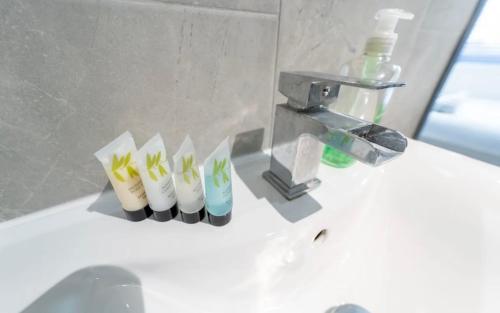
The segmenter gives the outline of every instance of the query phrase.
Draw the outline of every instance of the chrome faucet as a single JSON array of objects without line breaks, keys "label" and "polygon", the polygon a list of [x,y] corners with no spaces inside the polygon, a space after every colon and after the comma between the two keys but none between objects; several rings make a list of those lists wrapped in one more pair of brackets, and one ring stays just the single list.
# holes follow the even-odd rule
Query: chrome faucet
[{"label": "chrome faucet", "polygon": [[279,91],[288,98],[288,103],[277,105],[275,113],[270,170],[263,173],[263,177],[287,199],[292,200],[319,186],[320,182],[316,177],[322,153],[323,143],[327,144],[360,161],[375,166],[379,165],[403,153],[407,145],[407,139],[400,133],[382,126],[347,115],[329,111],[328,106],[337,99],[341,85],[378,90],[403,86],[403,83],[372,80],[359,80],[347,77],[311,72],[281,72],[279,80]]}]

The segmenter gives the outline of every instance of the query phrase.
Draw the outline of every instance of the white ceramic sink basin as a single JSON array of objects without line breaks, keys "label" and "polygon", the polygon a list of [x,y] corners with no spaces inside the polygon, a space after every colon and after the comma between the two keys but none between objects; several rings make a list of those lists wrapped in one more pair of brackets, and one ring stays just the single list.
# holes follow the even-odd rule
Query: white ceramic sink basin
[{"label": "white ceramic sink basin", "polygon": [[489,165],[411,140],[408,150],[402,157],[376,169],[359,164],[347,169],[337,169],[321,166],[319,176],[323,184],[310,194],[290,202],[285,200],[260,177],[268,165],[266,155],[254,155],[236,160],[233,176],[234,200],[233,221],[220,229],[204,223],[188,225],[177,220],[163,223],[152,220],[136,223],[129,222],[122,218],[119,203],[112,192],[104,192],[28,216],[0,224],[0,312],[52,312],[137,312],[141,313],[172,312],[277,312],[324,313],[341,303],[356,303],[375,313],[419,313],[500,312],[500,169]]}]

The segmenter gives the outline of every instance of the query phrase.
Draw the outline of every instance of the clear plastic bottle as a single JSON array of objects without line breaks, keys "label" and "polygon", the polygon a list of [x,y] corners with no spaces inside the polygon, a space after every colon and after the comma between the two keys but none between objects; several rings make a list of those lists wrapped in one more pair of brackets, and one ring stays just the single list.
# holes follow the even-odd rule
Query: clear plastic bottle
[{"label": "clear plastic bottle", "polygon": [[[393,49],[397,40],[398,36],[394,31],[399,19],[411,19],[415,16],[411,13],[398,9],[382,9],[377,12],[375,16],[378,23],[373,33],[367,40],[363,54],[342,65],[338,74],[353,77],[368,81],[373,80],[394,81],[399,78],[401,71],[401,67],[390,62]],[[392,95],[393,89],[388,89],[381,91],[372,90],[346,86],[342,86],[340,90],[337,101],[333,107],[335,111],[377,123],[380,121],[387,107],[387,105]],[[335,149],[325,144],[322,160],[325,164],[340,168],[348,167],[355,163],[354,159]]]}]

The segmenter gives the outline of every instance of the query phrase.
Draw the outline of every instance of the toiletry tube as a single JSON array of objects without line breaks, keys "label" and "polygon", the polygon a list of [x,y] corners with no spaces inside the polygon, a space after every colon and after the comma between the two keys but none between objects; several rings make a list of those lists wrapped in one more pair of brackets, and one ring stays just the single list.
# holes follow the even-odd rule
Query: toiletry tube
[{"label": "toiletry tube", "polygon": [[177,152],[173,157],[174,165],[174,174],[176,186],[177,200],[178,207],[181,213],[181,217],[183,221],[190,224],[198,222],[203,219],[205,214],[203,189],[200,177],[193,144],[189,136],[187,136]]},{"label": "toiletry tube", "polygon": [[156,134],[137,151],[135,159],[138,167],[140,176],[144,186],[149,204],[155,218],[160,221],[167,221],[173,218],[177,215],[178,211],[176,203],[176,196],[172,174],[168,161],[165,146],[162,138],[160,134]]},{"label": "toiletry tube", "polygon": [[101,162],[108,177],[118,198],[121,203],[127,219],[134,221],[139,221],[148,217],[152,212],[148,205],[146,194],[140,177],[135,164],[134,156],[136,152],[136,146],[131,134],[127,131],[107,145],[95,153],[96,158]]},{"label": "toiletry tube", "polygon": [[222,226],[228,223],[231,219],[231,213],[233,204],[232,193],[231,170],[230,152],[228,139],[226,137],[204,162],[204,169],[205,189],[206,193],[205,198],[206,208],[210,224],[217,226]]}]

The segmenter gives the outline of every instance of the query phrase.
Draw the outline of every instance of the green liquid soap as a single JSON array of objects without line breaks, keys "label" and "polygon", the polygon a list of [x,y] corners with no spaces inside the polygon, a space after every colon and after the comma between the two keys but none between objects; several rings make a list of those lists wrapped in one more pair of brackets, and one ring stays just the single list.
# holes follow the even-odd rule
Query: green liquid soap
[{"label": "green liquid soap", "polygon": [[330,166],[338,168],[346,168],[352,166],[356,161],[355,159],[332,147],[328,145],[325,145],[322,157],[322,163],[323,163]]}]

